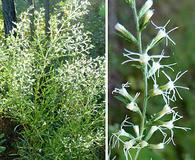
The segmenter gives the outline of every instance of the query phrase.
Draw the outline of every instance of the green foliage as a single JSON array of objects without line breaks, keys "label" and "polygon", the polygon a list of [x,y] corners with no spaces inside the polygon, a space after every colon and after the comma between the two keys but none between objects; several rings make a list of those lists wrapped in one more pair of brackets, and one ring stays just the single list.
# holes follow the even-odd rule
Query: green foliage
[{"label": "green foliage", "polygon": [[0,106],[0,110],[4,115],[13,119],[18,122],[23,129],[21,132],[21,141],[18,142],[17,149],[21,160],[39,160],[86,159],[84,160],[100,159],[103,152],[104,138],[104,58],[102,57],[91,58],[90,54],[93,47],[91,43],[91,33],[87,31],[83,23],[83,18],[88,12],[89,1],[85,0],[69,0],[63,7],[64,15],[60,21],[56,15],[51,16],[51,36],[49,40],[45,35],[44,28],[44,10],[35,11],[35,18],[34,22],[36,27],[33,41],[30,37],[29,20],[29,14],[25,12],[21,14],[16,30],[17,36],[12,35],[5,39],[1,39],[0,60],[1,65],[0,70],[1,75],[0,80],[0,95],[1,101]]},{"label": "green foliage", "polygon": [[4,152],[6,149],[7,148],[3,146],[3,145],[6,140],[4,137],[4,134],[0,134],[0,154]]},{"label": "green foliage", "polygon": [[105,7],[104,0],[99,0],[93,1],[95,0],[89,0],[89,1],[91,4],[91,6],[89,10],[89,14],[85,17],[84,22],[87,28],[93,35],[92,40],[92,44],[95,46],[92,51],[92,56],[96,57],[96,56],[100,55],[104,55],[105,51]]}]

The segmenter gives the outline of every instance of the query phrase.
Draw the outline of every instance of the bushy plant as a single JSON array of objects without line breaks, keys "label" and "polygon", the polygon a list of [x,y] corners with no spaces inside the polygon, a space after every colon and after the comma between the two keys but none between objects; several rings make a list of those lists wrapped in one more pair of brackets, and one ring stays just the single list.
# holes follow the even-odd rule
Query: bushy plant
[{"label": "bushy plant", "polygon": [[[123,102],[128,110],[137,114],[141,122],[133,123],[127,115],[125,119],[121,124],[120,129],[118,132],[112,134],[110,141],[110,157],[111,159],[115,159],[118,157],[111,155],[111,152],[116,148],[121,148],[123,151],[124,159],[137,160],[140,154],[140,151],[146,148],[157,150],[164,149],[165,145],[171,142],[175,145],[174,138],[175,129],[180,129],[187,131],[189,128],[178,126],[177,121],[184,117],[177,112],[176,107],[172,107],[173,103],[177,100],[177,97],[182,98],[179,92],[180,89],[184,89],[188,90],[189,88],[178,85],[178,81],[187,71],[177,73],[174,79],[169,76],[167,71],[165,72],[166,68],[174,71],[173,67],[177,64],[163,64],[163,61],[170,57],[165,54],[164,50],[159,54],[153,54],[153,49],[164,40],[167,47],[170,41],[175,46],[175,42],[170,37],[170,33],[176,29],[177,27],[167,31],[167,27],[170,21],[169,21],[163,26],[157,26],[153,21],[152,24],[158,32],[156,36],[146,45],[142,42],[142,33],[150,22],[154,12],[152,8],[153,4],[153,0],[147,0],[138,12],[136,5],[136,0],[127,0],[127,2],[132,8],[136,26],[137,35],[135,36],[119,23],[116,24],[115,28],[118,34],[126,40],[134,43],[137,48],[137,51],[132,51],[125,49],[123,55],[128,59],[122,63],[125,64],[131,62],[136,62],[138,63],[133,65],[142,71],[143,76],[144,86],[144,91],[143,95],[138,91],[133,97],[126,88],[131,86],[127,83],[123,84],[121,88],[117,88],[112,92],[117,95],[118,99]],[[155,98],[153,97],[159,97],[163,102],[162,109],[154,113],[148,112],[149,102]],[[164,84],[159,84],[159,79],[165,77],[168,81]],[[161,139],[157,140],[154,139],[156,133],[161,135]],[[143,101],[143,106],[141,110],[139,101],[142,97]]]},{"label": "bushy plant", "polygon": [[1,114],[15,120],[19,125],[14,129],[17,131],[17,127],[21,127],[22,131],[20,132],[21,138],[17,145],[17,148],[20,159],[38,160],[43,159],[51,160],[74,159],[101,159],[99,152],[104,151],[103,147],[104,143],[104,57],[98,57],[94,59],[90,58],[90,52],[93,47],[91,44],[91,33],[85,30],[85,27],[80,19],[88,13],[88,8],[89,4],[88,0],[68,0],[62,10],[64,15],[59,22],[57,16],[53,15],[50,22],[51,26],[51,33],[49,38],[45,35],[44,28],[44,11],[36,12],[34,22],[36,27],[33,39],[31,38],[29,26],[30,24],[28,12],[22,13],[16,28],[12,31],[18,33],[15,38],[13,33],[5,39],[1,39],[0,60],[0,70],[1,74],[0,81],[0,96],[1,100],[0,107]]}]

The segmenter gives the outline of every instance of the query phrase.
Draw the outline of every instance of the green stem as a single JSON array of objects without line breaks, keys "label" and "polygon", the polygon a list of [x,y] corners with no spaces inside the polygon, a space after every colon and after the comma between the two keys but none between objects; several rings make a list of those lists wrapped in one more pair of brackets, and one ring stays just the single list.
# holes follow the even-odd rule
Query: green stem
[{"label": "green stem", "polygon": [[142,118],[140,135],[142,138],[144,130],[145,126],[146,117],[146,113],[148,100],[148,85],[147,76],[148,68],[146,64],[144,67],[143,77],[144,75],[144,97],[143,110],[142,115],[143,117]]},{"label": "green stem", "polygon": [[142,34],[139,28],[139,20],[136,7],[136,3],[135,0],[133,0],[132,5],[133,12],[136,25],[137,34],[138,42],[138,46],[140,54],[143,54],[142,47],[142,37],[141,39],[142,35]]},{"label": "green stem", "polygon": [[140,152],[141,150],[142,149],[138,149],[135,156],[134,160],[137,160]]},{"label": "green stem", "polygon": [[[148,96],[148,86],[147,75],[148,69],[147,65],[144,65],[143,68],[144,87],[144,100],[143,105],[142,118],[140,130],[140,140],[142,139],[144,130],[145,128],[146,115]],[[139,20],[136,7],[136,3],[135,0],[133,0],[132,7],[133,11],[136,24],[136,26],[138,42],[139,53],[142,54],[144,54],[142,48],[142,31],[140,31],[139,24]],[[138,149],[135,156],[134,160],[137,160],[139,156],[141,149]]]}]

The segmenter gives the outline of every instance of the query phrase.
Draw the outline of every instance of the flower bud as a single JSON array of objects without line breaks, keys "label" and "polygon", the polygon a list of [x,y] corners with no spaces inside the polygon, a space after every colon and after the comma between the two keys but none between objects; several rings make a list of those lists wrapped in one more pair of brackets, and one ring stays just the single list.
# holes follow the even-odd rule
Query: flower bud
[{"label": "flower bud", "polygon": [[137,137],[139,137],[139,126],[138,125],[134,125],[133,128],[135,132]]},{"label": "flower bud", "polygon": [[140,143],[140,147],[143,148],[147,147],[148,146],[148,142],[144,141],[141,141]]},{"label": "flower bud", "polygon": [[164,149],[164,143],[161,143],[157,144],[149,144],[149,147],[152,149]]},{"label": "flower bud", "polygon": [[171,130],[174,128],[174,122],[175,121],[171,120],[167,122],[162,122],[162,125],[160,125]]},{"label": "flower bud", "polygon": [[139,107],[138,107],[137,103],[136,103],[132,101],[132,102],[129,103],[126,108],[134,112],[138,112],[139,111]]},{"label": "flower bud", "polygon": [[127,3],[131,5],[133,1],[134,0],[126,0],[126,4]]},{"label": "flower bud", "polygon": [[145,15],[145,23],[148,23],[149,19],[150,20],[154,13],[154,10],[151,10],[151,9],[147,11]]},{"label": "flower bud", "polygon": [[160,119],[167,114],[169,114],[175,111],[167,104],[166,104],[161,111],[157,114],[157,119],[156,117],[155,121]]},{"label": "flower bud", "polygon": [[136,102],[135,102],[139,96],[140,94],[141,93],[136,93],[135,97],[130,100],[132,101],[128,104],[127,104],[126,108],[134,112],[136,112],[140,114],[141,116],[142,114]]},{"label": "flower bud", "polygon": [[131,111],[135,112],[141,115],[142,115],[141,111],[137,104],[138,103],[136,103],[133,101],[131,102],[125,107]]},{"label": "flower bud", "polygon": [[124,148],[127,150],[131,149],[134,145],[136,142],[134,139],[131,140],[124,143]]},{"label": "flower bud", "polygon": [[163,91],[157,87],[154,87],[154,88],[150,90],[150,96],[153,96],[151,97],[161,95],[163,94]]},{"label": "flower bud", "polygon": [[161,90],[172,90],[176,87],[175,86],[173,81],[169,81],[168,83],[160,87]]},{"label": "flower bud", "polygon": [[145,139],[147,141],[151,138],[154,133],[160,128],[156,126],[152,126],[147,135]]},{"label": "flower bud", "polygon": [[123,88],[115,88],[112,93],[117,93],[126,98],[130,100],[131,102],[133,100],[133,96],[132,98],[131,96],[127,91],[125,87],[127,87],[127,84],[123,84],[122,87]]},{"label": "flower bud", "polygon": [[133,136],[125,131],[124,129],[121,129],[118,134],[120,135],[118,136],[122,136],[132,138]]},{"label": "flower bud", "polygon": [[118,22],[115,26],[115,28],[119,35],[125,39],[131,42],[137,43],[137,41],[135,37],[122,25],[119,23]]},{"label": "flower bud", "polygon": [[144,16],[140,21],[140,30],[144,30],[142,29],[146,28],[147,25],[154,13],[154,11],[150,9],[151,10],[148,10]]},{"label": "flower bud", "polygon": [[147,0],[141,9],[139,13],[139,18],[142,18],[146,13],[152,6],[153,4],[153,0]]}]

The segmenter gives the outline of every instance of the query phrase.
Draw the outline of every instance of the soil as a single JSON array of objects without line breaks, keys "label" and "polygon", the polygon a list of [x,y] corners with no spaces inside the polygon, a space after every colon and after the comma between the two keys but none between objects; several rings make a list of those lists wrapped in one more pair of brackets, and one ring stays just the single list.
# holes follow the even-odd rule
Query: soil
[{"label": "soil", "polygon": [[17,154],[17,151],[15,145],[17,144],[15,143],[19,141],[19,134],[17,134],[21,131],[21,127],[19,127],[18,123],[10,118],[0,117],[0,133],[4,133],[6,141],[5,142],[2,146],[6,147],[6,151],[0,154],[0,160],[15,160],[19,158]]}]

